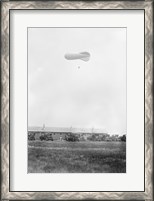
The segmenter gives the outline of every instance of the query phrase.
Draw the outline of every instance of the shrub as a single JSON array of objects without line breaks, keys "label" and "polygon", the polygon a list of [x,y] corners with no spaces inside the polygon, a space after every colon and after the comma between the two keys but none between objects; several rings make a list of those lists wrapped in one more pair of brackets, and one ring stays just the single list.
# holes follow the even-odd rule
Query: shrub
[{"label": "shrub", "polygon": [[126,141],[126,135],[122,135],[124,136],[121,136],[121,141],[127,142]]}]

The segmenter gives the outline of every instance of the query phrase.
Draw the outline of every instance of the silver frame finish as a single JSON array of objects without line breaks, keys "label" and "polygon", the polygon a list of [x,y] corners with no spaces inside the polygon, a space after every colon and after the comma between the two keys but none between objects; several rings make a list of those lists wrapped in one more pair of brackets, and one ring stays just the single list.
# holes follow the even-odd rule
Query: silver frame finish
[{"label": "silver frame finish", "polygon": [[[92,200],[96,199],[101,200],[153,200],[153,108],[152,104],[153,96],[152,92],[153,78],[152,74],[153,72],[153,11],[152,7],[153,5],[153,1],[149,0],[147,1],[94,1],[90,2],[86,1],[49,1],[45,2],[41,1],[35,2],[37,1],[5,1],[1,2],[1,47],[1,106],[1,176],[1,200],[41,200],[45,199],[52,200],[78,200],[87,199]],[[145,11],[145,191],[143,192],[10,192],[9,187],[9,142],[9,109],[10,105],[9,98],[9,33],[9,9],[144,9]]]}]

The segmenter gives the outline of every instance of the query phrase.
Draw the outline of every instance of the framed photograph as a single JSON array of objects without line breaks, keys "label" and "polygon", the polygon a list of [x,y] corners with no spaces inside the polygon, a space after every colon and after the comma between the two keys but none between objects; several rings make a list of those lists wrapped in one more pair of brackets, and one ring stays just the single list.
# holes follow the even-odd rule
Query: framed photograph
[{"label": "framed photograph", "polygon": [[153,1],[93,1],[3,1],[1,5],[1,39],[2,43],[1,56],[1,171],[2,178],[1,187],[1,200],[55,200],[62,199],[81,200],[85,199],[112,200],[153,200],[153,109],[152,105],[153,95],[151,90],[153,81],[153,24],[152,11]]}]

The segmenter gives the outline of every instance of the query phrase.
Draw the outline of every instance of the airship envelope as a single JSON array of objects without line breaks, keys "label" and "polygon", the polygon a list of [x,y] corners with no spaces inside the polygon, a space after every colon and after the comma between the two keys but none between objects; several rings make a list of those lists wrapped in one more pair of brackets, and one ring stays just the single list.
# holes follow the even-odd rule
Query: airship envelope
[{"label": "airship envelope", "polygon": [[75,60],[79,59],[84,61],[86,61],[84,62],[89,61],[90,57],[90,53],[86,52],[82,52],[78,53],[69,53],[65,54],[65,58],[68,60]]}]

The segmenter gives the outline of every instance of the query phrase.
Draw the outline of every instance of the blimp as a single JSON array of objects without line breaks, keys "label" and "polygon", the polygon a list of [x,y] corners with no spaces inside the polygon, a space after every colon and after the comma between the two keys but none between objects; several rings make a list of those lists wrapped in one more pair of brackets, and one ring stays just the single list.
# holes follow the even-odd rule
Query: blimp
[{"label": "blimp", "polygon": [[67,53],[64,55],[65,59],[70,60],[79,60],[77,59],[82,60],[86,62],[89,61],[90,57],[90,53],[88,52],[82,52],[78,53]]}]

